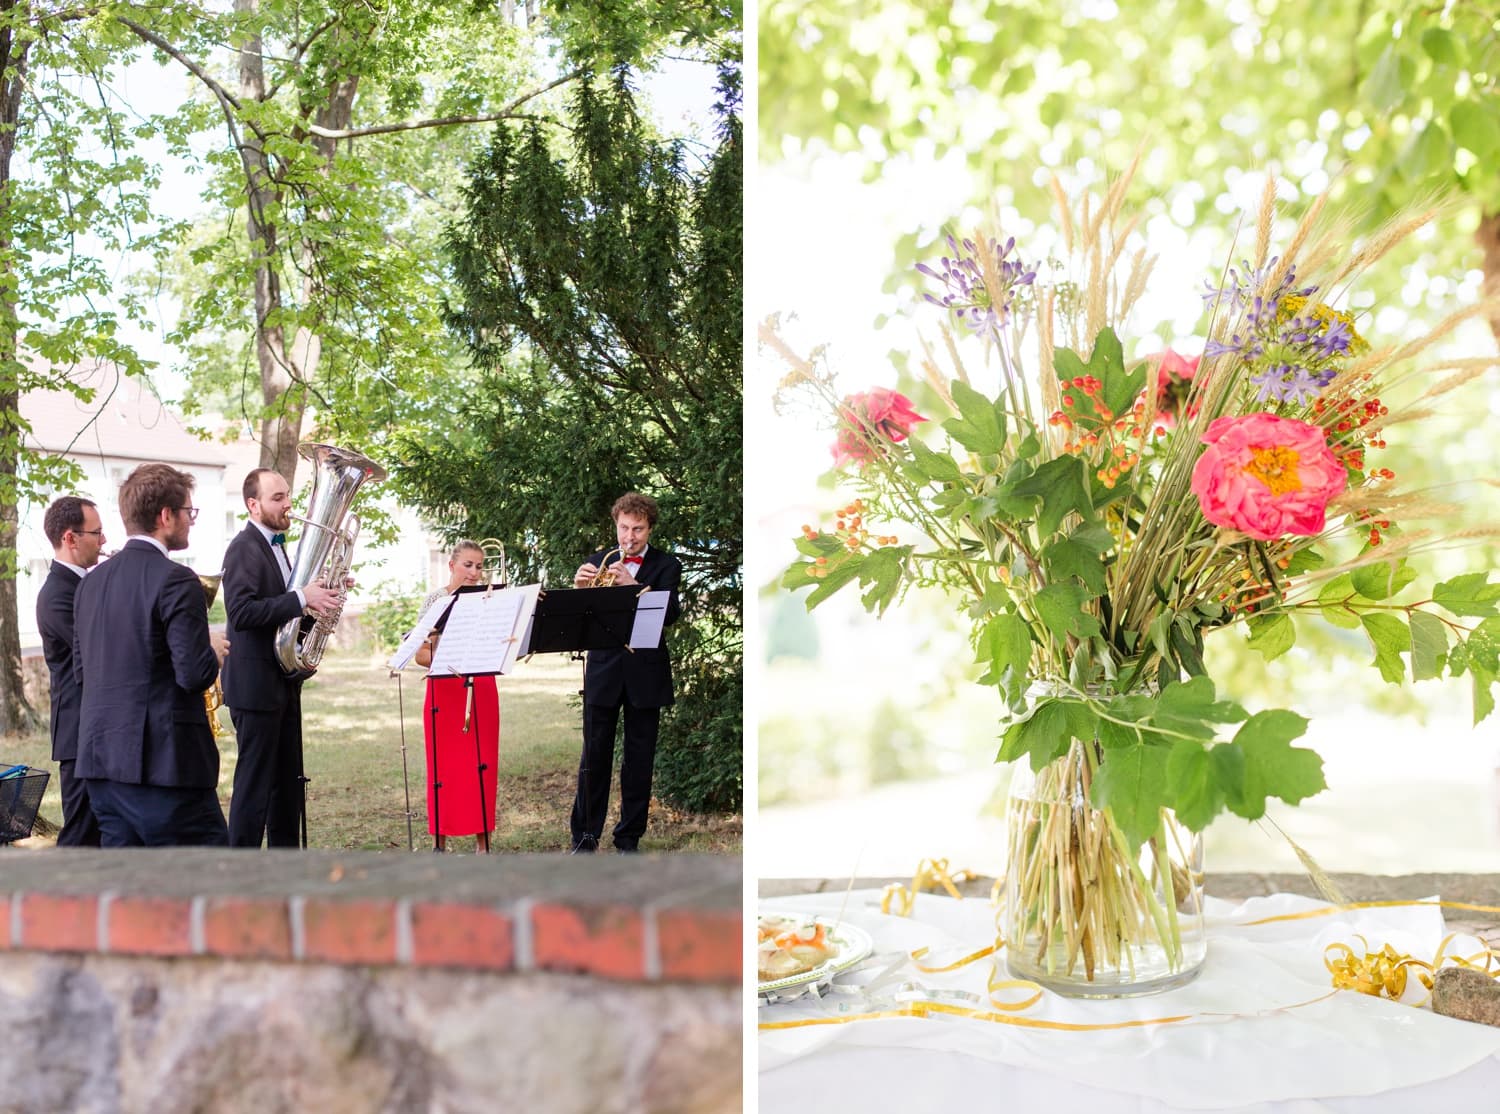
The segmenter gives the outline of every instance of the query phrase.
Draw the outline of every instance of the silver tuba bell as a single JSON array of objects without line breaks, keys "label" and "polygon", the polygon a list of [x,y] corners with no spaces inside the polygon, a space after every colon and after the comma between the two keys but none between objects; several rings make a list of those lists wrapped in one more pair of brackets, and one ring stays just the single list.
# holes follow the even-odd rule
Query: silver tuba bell
[{"label": "silver tuba bell", "polygon": [[[299,540],[288,588],[295,591],[321,578],[328,586],[342,585],[348,575],[359,528],[358,517],[348,513],[359,487],[368,479],[384,480],[387,470],[362,455],[327,444],[305,443],[298,446],[299,455],[314,464],[313,485],[306,516],[289,516],[307,526]],[[306,633],[301,632],[302,617],[291,619],[278,628],[275,641],[276,656],[282,669],[289,674],[316,669],[341,613],[341,608],[317,619]]]}]

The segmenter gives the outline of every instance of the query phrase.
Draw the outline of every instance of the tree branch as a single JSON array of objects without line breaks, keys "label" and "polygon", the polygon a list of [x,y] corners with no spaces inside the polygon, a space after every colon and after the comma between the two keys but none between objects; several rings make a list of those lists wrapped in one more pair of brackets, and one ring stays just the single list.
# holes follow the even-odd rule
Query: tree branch
[{"label": "tree branch", "polygon": [[516,117],[515,110],[529,100],[568,82],[584,76],[585,70],[575,70],[517,99],[496,113],[476,116],[456,116],[378,125],[363,128],[333,129],[312,125],[306,130],[311,134],[330,139],[344,139],[445,126],[491,122]]}]

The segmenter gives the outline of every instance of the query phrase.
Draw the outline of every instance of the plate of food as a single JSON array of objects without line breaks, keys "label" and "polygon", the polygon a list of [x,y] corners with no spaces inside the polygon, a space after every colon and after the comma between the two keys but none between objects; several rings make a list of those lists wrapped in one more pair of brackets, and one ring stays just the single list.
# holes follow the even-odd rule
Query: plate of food
[{"label": "plate of food", "polygon": [[787,991],[816,986],[865,959],[873,950],[872,940],[867,933],[853,925],[830,918],[791,912],[761,912],[758,916],[758,943],[757,947],[758,995],[776,997]]}]

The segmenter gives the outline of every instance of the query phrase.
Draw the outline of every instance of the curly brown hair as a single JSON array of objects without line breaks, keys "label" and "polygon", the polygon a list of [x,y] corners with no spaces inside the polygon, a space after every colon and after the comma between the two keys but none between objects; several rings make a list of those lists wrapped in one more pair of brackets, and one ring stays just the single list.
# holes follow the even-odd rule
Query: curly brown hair
[{"label": "curly brown hair", "polygon": [[129,532],[134,535],[153,534],[162,509],[176,510],[185,507],[196,481],[192,475],[163,463],[149,463],[138,466],[121,485],[118,499],[121,515]]},{"label": "curly brown hair", "polygon": [[655,498],[635,492],[628,492],[617,499],[611,507],[611,519],[616,522],[621,514],[627,514],[645,517],[649,527],[655,528],[659,514],[659,508]]},{"label": "curly brown hair", "polygon": [[70,495],[59,497],[45,511],[43,527],[45,535],[55,550],[61,547],[65,533],[69,530],[81,531],[85,521],[83,511],[84,507],[96,507],[96,503],[84,498]]}]

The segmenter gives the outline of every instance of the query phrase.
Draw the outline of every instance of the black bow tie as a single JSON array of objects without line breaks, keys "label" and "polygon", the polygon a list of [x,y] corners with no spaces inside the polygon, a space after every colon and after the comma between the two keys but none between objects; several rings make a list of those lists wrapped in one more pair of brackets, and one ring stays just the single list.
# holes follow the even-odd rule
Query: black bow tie
[{"label": "black bow tie", "polygon": [[286,541],[286,535],[283,533],[276,533],[271,538],[271,544],[274,546],[284,546]]}]

